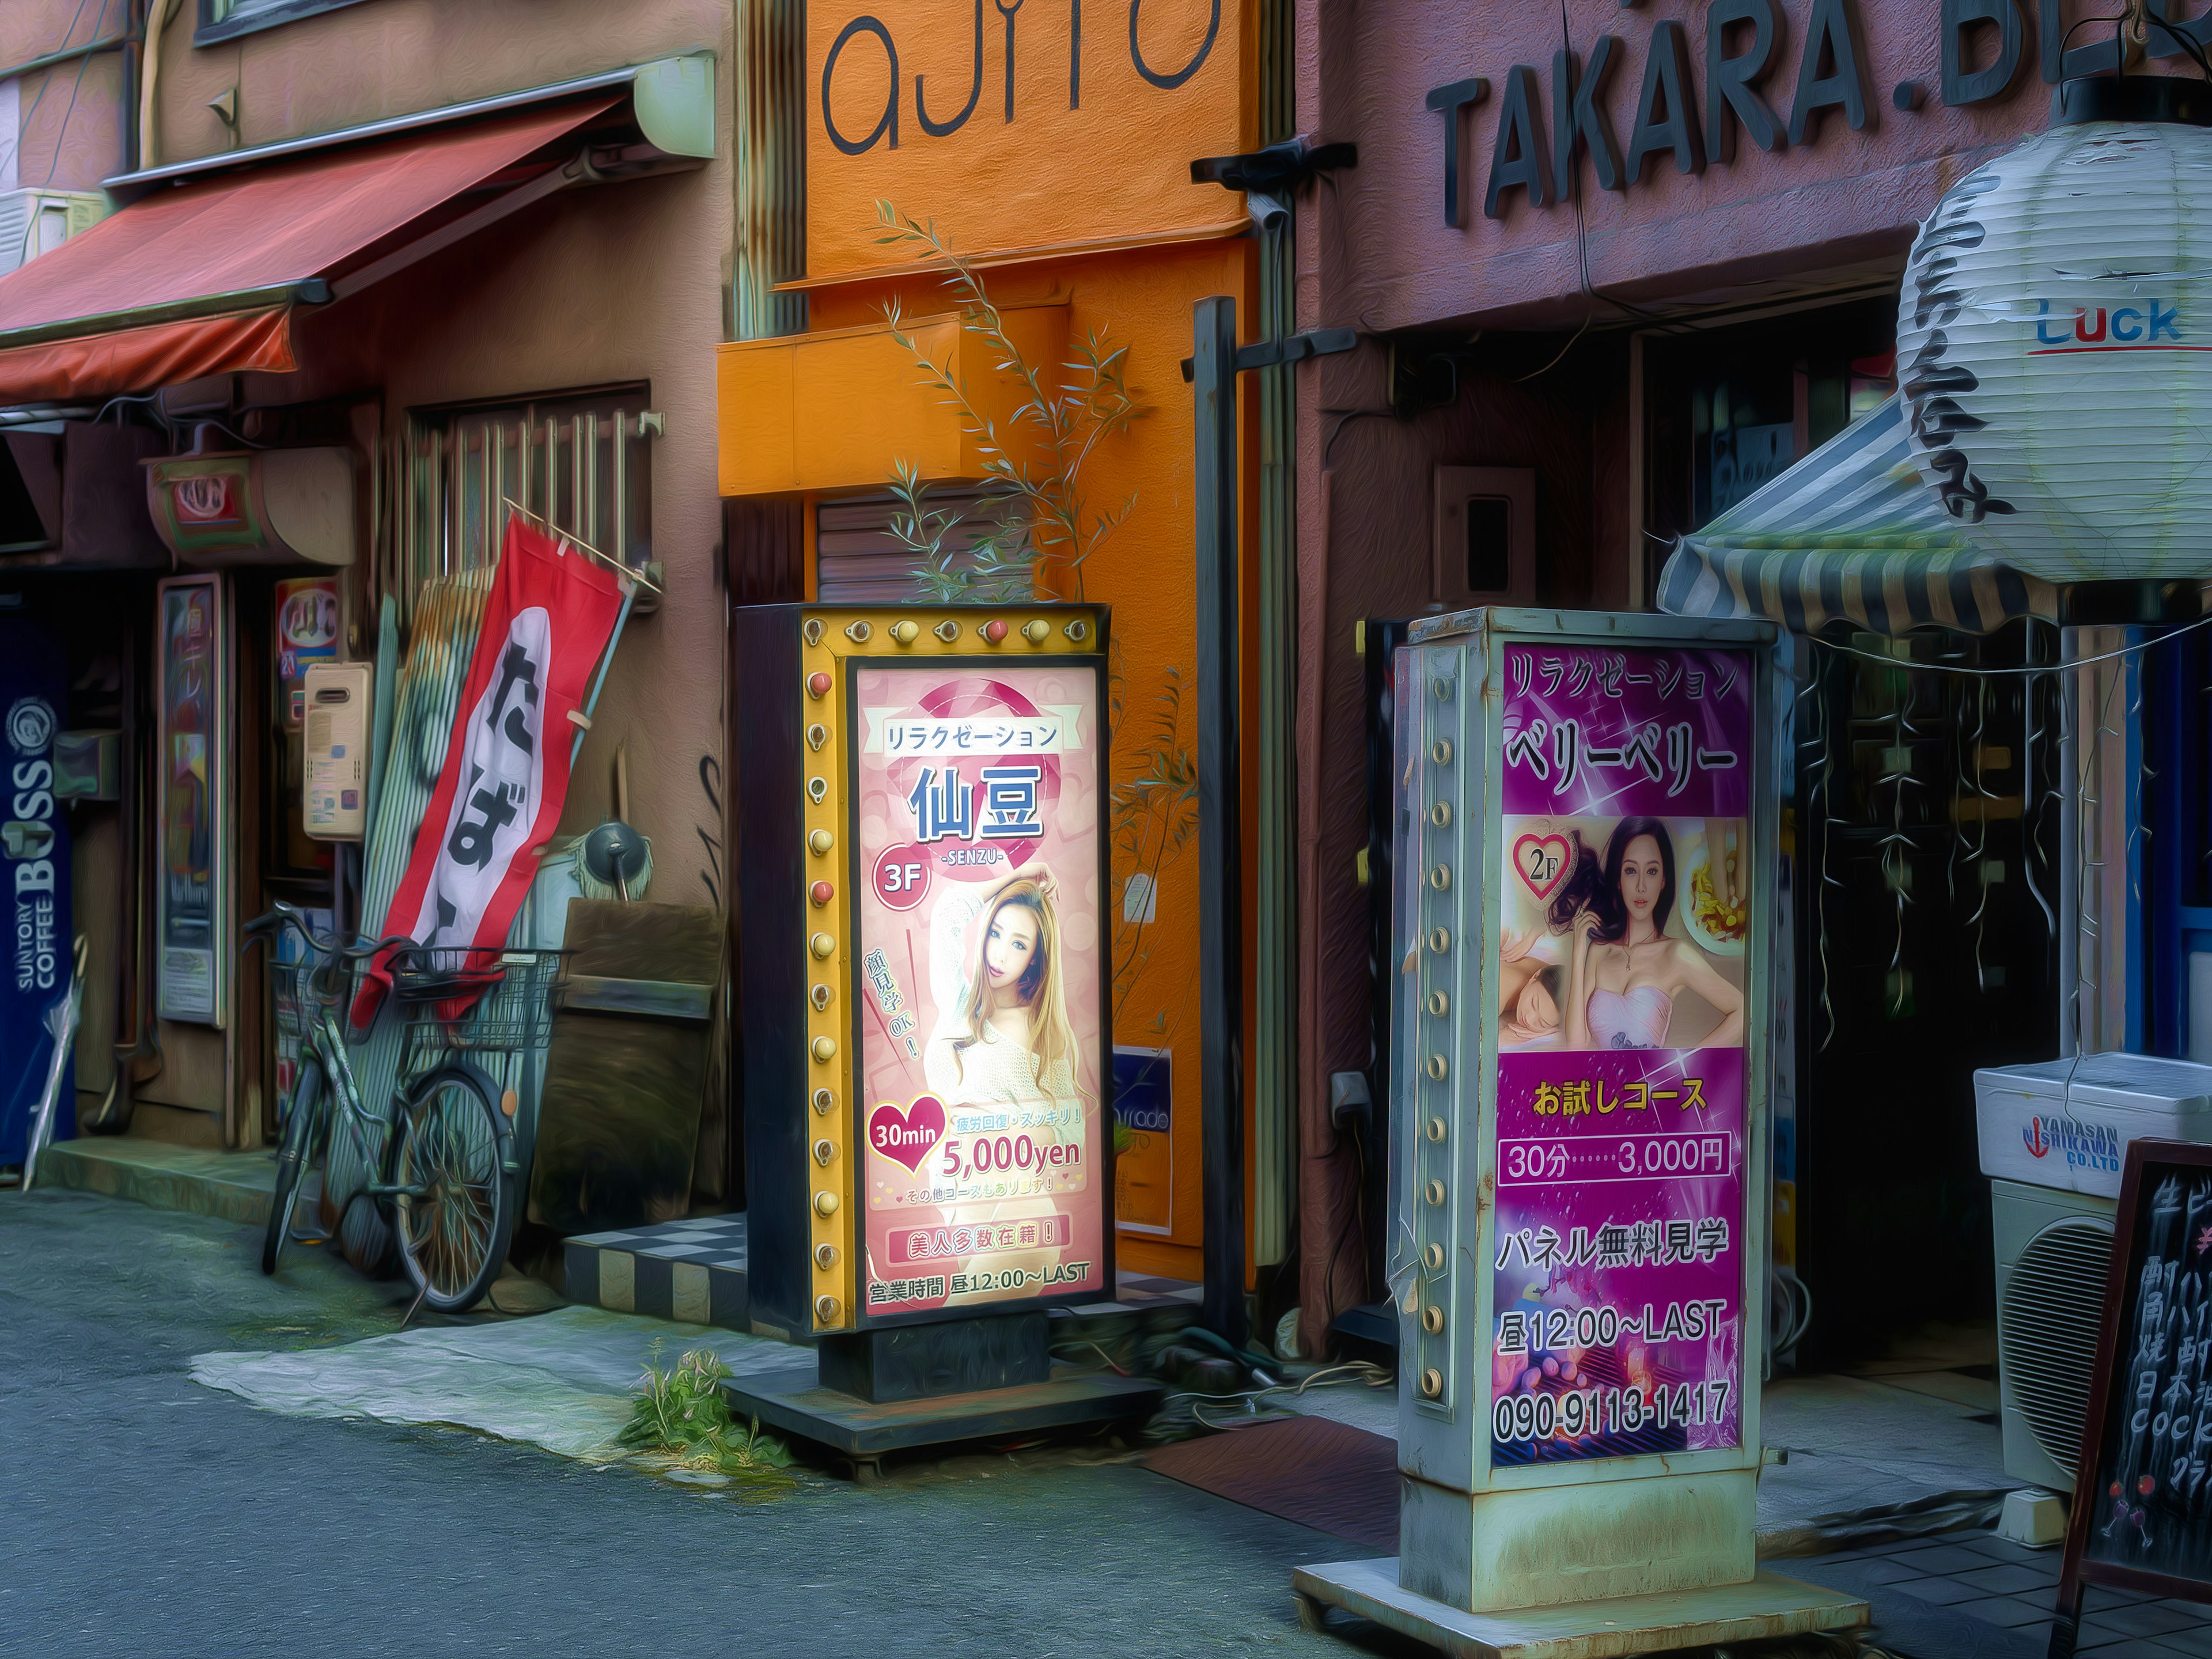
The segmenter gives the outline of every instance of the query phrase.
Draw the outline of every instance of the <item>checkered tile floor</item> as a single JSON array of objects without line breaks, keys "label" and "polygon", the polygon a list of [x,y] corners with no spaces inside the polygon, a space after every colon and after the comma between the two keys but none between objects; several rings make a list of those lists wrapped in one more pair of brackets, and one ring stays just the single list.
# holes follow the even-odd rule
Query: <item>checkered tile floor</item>
[{"label": "checkered tile floor", "polygon": [[750,1328],[746,1219],[739,1213],[686,1219],[569,1238],[563,1251],[567,1292],[570,1299],[616,1310],[744,1331]]},{"label": "checkered tile floor", "polygon": [[[1849,1562],[1875,1590],[1877,1603],[1886,1595],[1905,1595],[2015,1632],[2040,1656],[2047,1641],[2061,1565],[2059,1548],[2031,1549],[1986,1532],[1951,1533],[1803,1559],[1765,1564],[1786,1573],[1802,1568],[1802,1576],[1820,1583],[1821,1564]],[[2116,1659],[2212,1659],[2212,1607],[2091,1585],[2087,1588],[2076,1652]]]},{"label": "checkered tile floor", "polygon": [[744,1213],[678,1220],[632,1230],[580,1236],[568,1242],[601,1248],[618,1248],[639,1255],[742,1269],[747,1266],[747,1230]]},{"label": "checkered tile floor", "polygon": [[1139,1306],[1163,1303],[1183,1304],[1196,1307],[1203,1303],[1203,1286],[1196,1282],[1153,1277],[1118,1269],[1116,1273],[1116,1300],[1125,1306]]}]

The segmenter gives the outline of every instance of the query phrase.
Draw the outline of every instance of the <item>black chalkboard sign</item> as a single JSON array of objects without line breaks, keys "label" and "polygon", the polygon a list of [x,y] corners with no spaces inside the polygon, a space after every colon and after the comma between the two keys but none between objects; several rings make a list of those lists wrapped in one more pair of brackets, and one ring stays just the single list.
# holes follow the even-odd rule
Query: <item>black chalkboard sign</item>
[{"label": "black chalkboard sign", "polygon": [[2153,1595],[2212,1602],[2212,1145],[2142,1139],[2129,1144],[2095,1372],[2076,1476],[2050,1659],[2072,1659],[2086,1585],[2138,1590]]}]

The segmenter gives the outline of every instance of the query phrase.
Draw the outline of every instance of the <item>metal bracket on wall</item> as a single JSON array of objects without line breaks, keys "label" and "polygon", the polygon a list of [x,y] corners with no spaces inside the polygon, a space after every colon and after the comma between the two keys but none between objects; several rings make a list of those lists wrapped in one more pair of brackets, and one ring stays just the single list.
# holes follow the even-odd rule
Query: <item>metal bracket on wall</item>
[{"label": "metal bracket on wall", "polygon": [[[1352,350],[1359,343],[1358,331],[1349,327],[1310,331],[1277,340],[1261,341],[1237,349],[1233,361],[1235,371],[1242,373]],[[1187,385],[1194,381],[1194,359],[1188,357],[1181,361],[1182,377]]]},{"label": "metal bracket on wall", "polygon": [[1290,197],[1319,173],[1358,166],[1357,145],[1348,142],[1317,143],[1308,135],[1301,135],[1253,152],[1194,160],[1189,166],[1194,184],[1213,183],[1246,194],[1251,219],[1263,231],[1290,218]]}]

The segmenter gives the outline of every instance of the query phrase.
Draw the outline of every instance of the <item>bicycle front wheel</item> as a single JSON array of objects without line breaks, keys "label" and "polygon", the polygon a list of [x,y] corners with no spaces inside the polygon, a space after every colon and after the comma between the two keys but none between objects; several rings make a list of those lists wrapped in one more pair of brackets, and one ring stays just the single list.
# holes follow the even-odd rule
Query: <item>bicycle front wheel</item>
[{"label": "bicycle front wheel", "polygon": [[300,1182],[311,1153],[318,1117],[323,1108],[323,1072],[319,1061],[310,1059],[301,1066],[281,1138],[270,1212],[265,1227],[261,1264],[264,1275],[274,1275],[286,1239]]},{"label": "bicycle front wheel", "polygon": [[504,1263],[514,1224],[513,1183],[506,1167],[511,1130],[487,1081],[471,1068],[455,1064],[430,1074],[412,1090],[394,1165],[395,1182],[402,1188],[395,1204],[403,1266],[429,1307],[442,1313],[463,1312],[482,1300]]}]

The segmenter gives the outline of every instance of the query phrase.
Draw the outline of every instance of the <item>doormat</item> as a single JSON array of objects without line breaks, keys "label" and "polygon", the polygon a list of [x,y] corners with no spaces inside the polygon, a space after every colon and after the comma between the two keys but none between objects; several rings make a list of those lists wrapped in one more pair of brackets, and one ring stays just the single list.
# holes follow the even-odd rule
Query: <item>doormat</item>
[{"label": "doormat", "polygon": [[1323,1418],[1302,1416],[1171,1444],[1146,1456],[1143,1465],[1155,1473],[1291,1522],[1382,1550],[1395,1551],[1398,1542],[1399,1478],[1396,1443],[1391,1439]]}]

